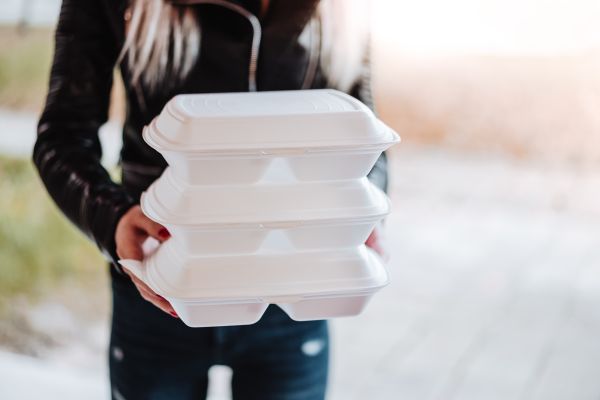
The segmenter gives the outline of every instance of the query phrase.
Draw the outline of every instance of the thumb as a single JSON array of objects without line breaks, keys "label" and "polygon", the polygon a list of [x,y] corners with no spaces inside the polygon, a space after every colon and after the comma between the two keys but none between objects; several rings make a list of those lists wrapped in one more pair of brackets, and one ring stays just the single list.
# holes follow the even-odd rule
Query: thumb
[{"label": "thumb", "polygon": [[121,244],[117,249],[117,255],[122,259],[130,259],[139,260],[139,261],[143,260],[143,253],[141,245],[139,244],[137,240],[129,240]]}]

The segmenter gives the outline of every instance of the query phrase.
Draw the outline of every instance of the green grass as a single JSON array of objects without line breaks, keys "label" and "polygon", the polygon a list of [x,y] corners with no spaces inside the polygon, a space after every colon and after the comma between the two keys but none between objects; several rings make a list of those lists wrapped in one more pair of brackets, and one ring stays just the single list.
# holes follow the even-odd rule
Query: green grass
[{"label": "green grass", "polygon": [[[6,335],[6,326],[2,322],[10,321],[10,315],[21,316],[23,304],[32,304],[50,299],[61,302],[71,309],[85,309],[85,314],[105,315],[108,292],[106,262],[95,246],[64,217],[50,199],[29,160],[4,157],[0,155],[0,343]],[[0,108],[39,112],[45,100],[53,49],[53,28],[30,28],[20,33],[15,26],[0,26]]]},{"label": "green grass", "polygon": [[29,160],[0,157],[0,306],[16,296],[25,296],[33,299],[48,295],[52,290],[71,282],[77,285],[87,285],[85,283],[105,281],[106,264],[95,246],[88,240],[60,213],[47,194]]},{"label": "green grass", "polygon": [[30,28],[23,32],[19,32],[14,26],[0,26],[0,107],[26,109],[38,111],[42,106],[47,88],[53,45],[53,30],[49,28]]}]

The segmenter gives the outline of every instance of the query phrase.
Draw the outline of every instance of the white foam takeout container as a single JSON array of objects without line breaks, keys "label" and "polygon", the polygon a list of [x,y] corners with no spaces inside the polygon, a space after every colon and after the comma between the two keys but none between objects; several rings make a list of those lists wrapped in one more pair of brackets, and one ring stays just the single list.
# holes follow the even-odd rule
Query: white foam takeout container
[{"label": "white foam takeout container", "polygon": [[292,183],[209,186],[191,185],[178,179],[169,166],[163,174],[142,194],[141,205],[143,212],[151,219],[165,226],[172,235],[172,241],[182,252],[190,254],[222,254],[251,253],[263,248],[284,252],[358,246],[364,243],[376,224],[390,212],[390,202],[386,195],[366,178],[338,181]]},{"label": "white foam takeout container", "polygon": [[371,110],[355,98],[334,89],[309,90],[239,93],[220,93],[179,95],[170,100],[159,115],[143,130],[144,140],[161,154],[181,178],[193,184],[213,184],[254,183],[267,175],[275,159],[282,158],[293,178],[303,181],[351,179],[363,177],[368,173],[382,152],[400,140],[397,134],[375,117]]},{"label": "white foam takeout container", "polygon": [[196,257],[182,256],[169,239],[142,262],[134,260],[120,260],[121,264],[149,286],[154,291],[168,300],[184,323],[192,327],[203,327],[252,324],[259,320],[269,304],[277,304],[294,320],[310,320],[357,315],[362,311],[374,293],[387,284],[388,276],[380,258],[371,250],[363,246],[329,251],[292,254],[265,254],[207,257]]}]

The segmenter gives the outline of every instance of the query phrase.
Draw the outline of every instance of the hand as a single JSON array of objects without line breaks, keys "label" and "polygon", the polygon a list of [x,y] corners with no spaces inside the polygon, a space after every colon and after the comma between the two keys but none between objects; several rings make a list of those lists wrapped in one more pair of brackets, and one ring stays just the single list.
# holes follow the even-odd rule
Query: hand
[{"label": "hand", "polygon": [[[161,225],[151,220],[144,215],[139,205],[130,208],[121,218],[117,225],[115,234],[116,248],[117,255],[122,259],[128,259],[143,260],[143,254],[142,245],[148,237],[152,237],[162,242],[168,239],[170,235],[167,229]],[[123,269],[131,278],[142,297],[163,311],[177,318],[177,315],[175,311],[167,300],[156,293],[142,281],[124,267]]]},{"label": "hand", "polygon": [[384,261],[389,261],[389,255],[384,242],[383,237],[383,230],[381,225],[379,223],[373,230],[367,239],[365,244],[379,254]]}]

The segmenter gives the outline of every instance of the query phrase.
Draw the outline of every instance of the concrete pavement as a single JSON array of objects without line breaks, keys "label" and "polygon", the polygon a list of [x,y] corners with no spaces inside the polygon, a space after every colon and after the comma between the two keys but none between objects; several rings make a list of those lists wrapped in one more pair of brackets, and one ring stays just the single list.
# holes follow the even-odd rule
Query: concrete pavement
[{"label": "concrete pavement", "polygon": [[392,195],[395,210],[387,222],[393,257],[390,264],[392,284],[375,298],[363,316],[334,322],[336,346],[331,398],[335,400],[373,399],[448,400],[571,400],[598,399],[600,395],[600,341],[600,193],[600,171],[512,162],[492,156],[468,156],[437,151],[401,149],[393,164],[394,184]]}]

